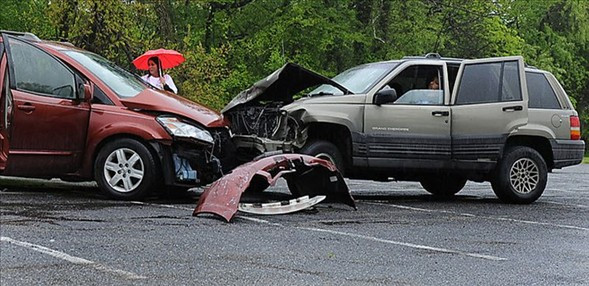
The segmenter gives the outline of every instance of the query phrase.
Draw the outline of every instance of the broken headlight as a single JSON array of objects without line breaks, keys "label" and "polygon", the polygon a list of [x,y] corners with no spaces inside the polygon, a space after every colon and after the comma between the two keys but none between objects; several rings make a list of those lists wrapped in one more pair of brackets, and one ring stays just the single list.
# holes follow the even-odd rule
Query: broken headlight
[{"label": "broken headlight", "polygon": [[173,136],[183,138],[194,139],[205,143],[212,144],[214,143],[214,139],[209,132],[196,126],[186,123],[175,117],[164,116],[160,116],[155,119]]}]

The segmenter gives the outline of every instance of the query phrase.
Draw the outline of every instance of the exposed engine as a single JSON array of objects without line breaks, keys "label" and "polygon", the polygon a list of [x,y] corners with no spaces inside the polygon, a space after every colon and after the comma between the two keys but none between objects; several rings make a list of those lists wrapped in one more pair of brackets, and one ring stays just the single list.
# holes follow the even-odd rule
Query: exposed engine
[{"label": "exposed engine", "polygon": [[224,114],[229,118],[231,125],[231,130],[234,135],[234,139],[236,146],[244,151],[250,150],[248,154],[241,154],[249,157],[258,155],[265,152],[276,151],[290,151],[293,144],[295,145],[301,135],[298,132],[299,123],[285,111],[281,109],[282,103],[275,102],[264,105],[239,106]]},{"label": "exposed engine", "polygon": [[255,135],[259,137],[275,140],[291,140],[294,138],[288,138],[289,131],[288,124],[296,124],[295,120],[289,117],[286,111],[281,110],[282,104],[278,103],[273,103],[262,106],[242,106],[235,109],[227,114],[231,122],[231,131],[237,135]]}]

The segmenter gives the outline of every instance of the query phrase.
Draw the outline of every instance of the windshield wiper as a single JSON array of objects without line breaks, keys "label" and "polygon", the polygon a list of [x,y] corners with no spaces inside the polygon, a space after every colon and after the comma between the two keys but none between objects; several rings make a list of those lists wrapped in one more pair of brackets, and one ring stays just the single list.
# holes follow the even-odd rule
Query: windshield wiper
[{"label": "windshield wiper", "polygon": [[307,95],[310,97],[317,96],[331,95],[335,95],[334,94],[330,92],[326,92],[322,91],[320,92]]}]

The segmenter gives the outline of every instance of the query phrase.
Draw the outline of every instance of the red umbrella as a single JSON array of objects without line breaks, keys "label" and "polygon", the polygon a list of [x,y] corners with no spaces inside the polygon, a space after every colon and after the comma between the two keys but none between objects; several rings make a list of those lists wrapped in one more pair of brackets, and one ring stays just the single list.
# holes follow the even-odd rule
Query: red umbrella
[{"label": "red umbrella", "polygon": [[148,62],[149,58],[154,57],[158,57],[160,61],[162,69],[166,69],[174,67],[180,64],[185,61],[184,55],[174,50],[158,49],[156,50],[150,50],[133,60],[133,63],[137,69],[144,70],[148,70]]}]

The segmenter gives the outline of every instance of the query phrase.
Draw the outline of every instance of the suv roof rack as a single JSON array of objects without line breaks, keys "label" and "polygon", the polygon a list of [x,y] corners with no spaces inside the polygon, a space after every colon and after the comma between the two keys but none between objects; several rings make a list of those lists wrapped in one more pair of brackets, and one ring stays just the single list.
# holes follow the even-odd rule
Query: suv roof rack
[{"label": "suv roof rack", "polygon": [[26,32],[21,32],[6,30],[0,30],[0,33],[5,34],[7,34],[21,37],[28,40],[36,41],[40,41],[42,40],[32,33]]},{"label": "suv roof rack", "polygon": [[428,53],[423,56],[405,56],[401,59],[436,59],[440,60],[457,61],[462,61],[465,59],[457,58],[449,58],[443,57],[438,53]]}]

